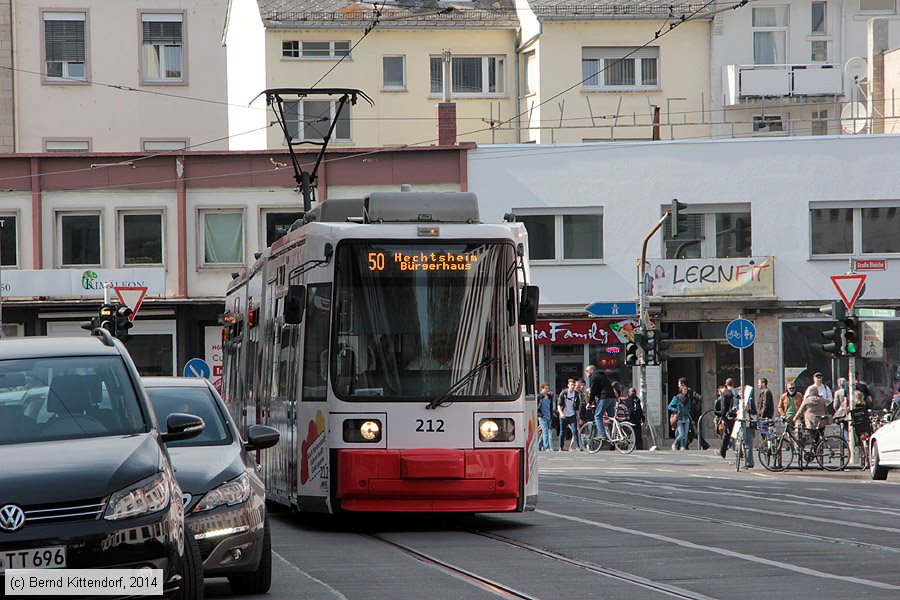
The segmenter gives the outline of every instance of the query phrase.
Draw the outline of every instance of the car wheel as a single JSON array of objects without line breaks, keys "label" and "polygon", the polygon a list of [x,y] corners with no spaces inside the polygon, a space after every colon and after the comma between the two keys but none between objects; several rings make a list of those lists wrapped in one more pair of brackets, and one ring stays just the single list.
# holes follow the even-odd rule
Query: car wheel
[{"label": "car wheel", "polygon": [[870,464],[871,478],[874,480],[886,480],[888,472],[888,469],[880,465],[877,442],[873,442],[871,448],[869,460]]},{"label": "car wheel", "polygon": [[204,586],[203,567],[202,560],[198,544],[193,535],[185,529],[185,543],[184,566],[182,574],[182,584],[176,598],[180,600],[203,600],[204,596]]},{"label": "car wheel", "polygon": [[236,594],[265,594],[270,590],[272,575],[272,556],[270,526],[267,517],[264,524],[262,552],[259,565],[255,571],[243,574],[228,576],[230,589]]}]

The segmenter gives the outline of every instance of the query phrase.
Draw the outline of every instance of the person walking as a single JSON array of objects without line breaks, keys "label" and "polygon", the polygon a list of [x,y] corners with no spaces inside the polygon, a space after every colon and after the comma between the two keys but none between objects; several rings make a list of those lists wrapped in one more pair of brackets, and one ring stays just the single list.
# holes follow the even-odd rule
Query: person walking
[{"label": "person walking", "polygon": [[[688,429],[684,444],[684,449],[689,449],[690,444],[696,436],[694,429],[694,423],[698,421],[702,410],[700,399],[698,395],[687,384],[687,379],[681,376],[676,382],[681,394],[683,392],[685,401],[689,404]],[[681,392],[682,387],[685,389]]]},{"label": "person walking", "polygon": [[737,411],[736,398],[734,388],[734,379],[728,378],[724,381],[725,387],[718,400],[719,410],[718,416],[723,424],[722,440],[719,452],[721,457],[725,460]]},{"label": "person walking", "polygon": [[674,450],[687,450],[687,439],[690,422],[691,403],[687,398],[687,393],[688,389],[686,385],[682,385],[678,394],[674,396],[668,406],[668,411],[672,416],[676,423],[676,436],[672,448]]},{"label": "person walking", "polygon": [[752,418],[757,415],[757,406],[753,394],[747,394],[748,398],[743,398],[741,394],[736,395],[737,413],[735,422],[739,427],[743,427],[744,461],[745,468],[750,469],[754,468],[753,442],[755,429],[756,425]]},{"label": "person walking", "polygon": [[559,395],[557,404],[557,408],[560,420],[559,435],[559,451],[564,451],[565,447],[564,442],[566,429],[570,429],[572,433],[572,441],[569,450],[574,451],[575,449],[582,450],[578,433],[578,414],[581,408],[582,399],[576,388],[576,380],[569,378],[567,384],[567,389],[562,391]]},{"label": "person walking", "polygon": [[603,422],[603,416],[614,417],[616,398],[612,383],[607,375],[595,369],[590,378],[589,385],[589,401],[595,406],[594,417],[596,429],[601,440],[607,440],[607,432]]},{"label": "person walking", "polygon": [[817,396],[829,403],[833,402],[833,395],[831,390],[823,381],[823,374],[819,372],[814,373],[814,378],[813,382],[804,393],[804,399],[809,396],[812,389],[815,389]]},{"label": "person walking", "polygon": [[541,428],[541,435],[538,442],[538,451],[552,451],[551,432],[552,415],[554,399],[548,382],[542,382],[540,386],[540,392],[538,398],[538,417]]},{"label": "person walking", "polygon": [[759,378],[757,382],[757,389],[755,394],[756,404],[759,411],[760,418],[767,419],[772,419],[774,416],[775,406],[773,394],[768,388],[768,380],[765,378]]},{"label": "person walking", "polygon": [[624,400],[626,406],[628,411],[628,420],[631,424],[635,433],[635,448],[639,450],[644,450],[642,435],[642,430],[645,422],[645,418],[640,399],[637,395],[636,389],[633,387],[628,388],[628,394]]},{"label": "person walking", "polygon": [[779,415],[783,417],[789,422],[791,422],[799,407],[802,401],[802,396],[796,388],[795,384],[792,382],[787,385],[785,393],[781,395],[777,408]]}]

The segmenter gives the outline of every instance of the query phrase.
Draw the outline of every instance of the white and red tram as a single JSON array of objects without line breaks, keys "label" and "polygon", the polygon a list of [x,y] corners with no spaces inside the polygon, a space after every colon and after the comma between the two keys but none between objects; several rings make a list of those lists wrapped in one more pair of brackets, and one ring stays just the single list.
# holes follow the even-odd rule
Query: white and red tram
[{"label": "white and red tram", "polygon": [[482,224],[474,193],[372,193],[363,200],[331,200],[321,203],[300,225],[265,251],[251,268],[228,287],[225,316],[223,397],[243,431],[256,422],[280,429],[280,445],[261,455],[264,476],[270,500],[305,511],[505,512],[533,509],[537,498],[537,433],[531,329],[537,310],[537,288],[527,285],[527,234],[520,223]]}]

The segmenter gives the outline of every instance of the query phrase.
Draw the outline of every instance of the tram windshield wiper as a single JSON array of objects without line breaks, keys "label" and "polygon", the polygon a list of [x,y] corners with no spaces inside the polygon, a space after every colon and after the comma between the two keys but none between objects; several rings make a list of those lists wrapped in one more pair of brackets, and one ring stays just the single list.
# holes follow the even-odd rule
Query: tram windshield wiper
[{"label": "tram windshield wiper", "polygon": [[482,361],[477,364],[469,371],[462,376],[448,388],[448,390],[427,404],[425,409],[435,409],[442,405],[453,395],[462,388],[483,370],[495,362],[497,360],[490,356],[486,356]]}]

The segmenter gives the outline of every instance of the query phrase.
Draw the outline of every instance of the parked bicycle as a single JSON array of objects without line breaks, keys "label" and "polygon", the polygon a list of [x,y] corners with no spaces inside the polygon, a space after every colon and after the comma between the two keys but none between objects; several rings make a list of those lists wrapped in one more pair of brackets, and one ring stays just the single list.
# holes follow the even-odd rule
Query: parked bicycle
[{"label": "parked bicycle", "polygon": [[[604,415],[603,421],[607,436],[606,440],[620,453],[629,454],[635,449],[635,434],[631,423],[612,418]],[[597,430],[594,421],[589,421],[582,424],[579,430],[580,439],[584,447],[590,453],[596,453],[601,449],[604,441]]]},{"label": "parked bicycle", "polygon": [[790,426],[782,416],[784,428],[779,436],[769,435],[760,446],[758,456],[764,467],[770,471],[779,472],[789,468],[795,461],[799,469],[809,468],[814,462],[821,468],[830,471],[844,470],[849,462],[850,451],[849,446],[842,437],[834,435],[825,435],[822,428],[808,429]]}]

